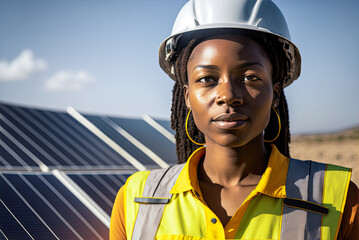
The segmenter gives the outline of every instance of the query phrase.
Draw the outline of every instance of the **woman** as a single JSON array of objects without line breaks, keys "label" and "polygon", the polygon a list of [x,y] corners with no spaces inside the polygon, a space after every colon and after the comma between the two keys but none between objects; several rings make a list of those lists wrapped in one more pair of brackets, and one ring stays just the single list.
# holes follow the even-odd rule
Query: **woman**
[{"label": "woman", "polygon": [[290,159],[288,144],[290,140],[287,105],[283,89],[300,76],[300,53],[290,39],[286,23],[280,11],[271,1],[207,0],[193,0],[186,4],[177,17],[172,36],[164,41],[160,48],[160,65],[175,81],[173,96],[171,124],[176,133],[177,157],[180,164],[168,169],[149,172],[139,172],[131,176],[120,190],[115,202],[112,214],[110,232],[110,239],[305,239],[358,239],[358,189],[350,180],[350,169],[308,161]]}]

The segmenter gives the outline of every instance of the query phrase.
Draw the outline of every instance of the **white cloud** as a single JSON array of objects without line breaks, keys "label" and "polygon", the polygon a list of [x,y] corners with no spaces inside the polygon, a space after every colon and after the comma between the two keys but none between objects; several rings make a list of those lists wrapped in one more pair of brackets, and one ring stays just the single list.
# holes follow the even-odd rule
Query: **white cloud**
[{"label": "white cloud", "polygon": [[17,58],[10,62],[4,60],[0,61],[0,81],[14,81],[25,80],[37,72],[43,71],[47,69],[47,64],[45,60],[39,59],[35,59],[34,56],[33,51],[29,49],[24,49]]},{"label": "white cloud", "polygon": [[86,71],[79,71],[75,72],[71,71],[67,71],[63,70],[64,71],[59,71],[49,78],[45,83],[45,87],[47,90],[56,91],[62,91],[67,90],[76,91],[81,89],[86,85],[92,82],[96,79],[92,76]]}]

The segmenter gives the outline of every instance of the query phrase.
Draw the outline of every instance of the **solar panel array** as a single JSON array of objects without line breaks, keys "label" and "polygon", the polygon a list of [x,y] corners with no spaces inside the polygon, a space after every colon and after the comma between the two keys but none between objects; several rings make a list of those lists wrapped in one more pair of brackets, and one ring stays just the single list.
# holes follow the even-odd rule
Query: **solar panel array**
[{"label": "solar panel array", "polygon": [[139,170],[159,168],[175,164],[176,159],[173,133],[169,126],[169,121],[154,119],[146,115],[141,119],[120,118],[86,114],[82,114],[69,107],[66,112],[60,112],[31,108],[0,103],[0,239],[108,239],[108,232],[112,206],[118,190],[125,182],[129,175]]}]

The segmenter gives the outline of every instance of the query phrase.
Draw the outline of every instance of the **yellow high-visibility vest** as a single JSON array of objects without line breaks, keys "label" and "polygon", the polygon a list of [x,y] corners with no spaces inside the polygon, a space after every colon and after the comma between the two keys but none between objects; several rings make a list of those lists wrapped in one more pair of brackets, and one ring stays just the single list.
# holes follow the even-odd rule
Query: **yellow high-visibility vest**
[{"label": "yellow high-visibility vest", "polygon": [[214,239],[336,239],[344,209],[351,173],[351,169],[328,164],[324,164],[311,161],[301,161],[284,157],[272,144],[272,151],[267,168],[257,186],[243,203],[224,228],[218,218],[205,203],[201,195],[197,177],[197,170],[198,162],[205,153],[205,148],[199,148],[193,153],[185,164],[177,165],[169,169],[138,172],[131,176],[126,182],[124,191],[125,213],[125,222],[127,239],[187,240]]}]

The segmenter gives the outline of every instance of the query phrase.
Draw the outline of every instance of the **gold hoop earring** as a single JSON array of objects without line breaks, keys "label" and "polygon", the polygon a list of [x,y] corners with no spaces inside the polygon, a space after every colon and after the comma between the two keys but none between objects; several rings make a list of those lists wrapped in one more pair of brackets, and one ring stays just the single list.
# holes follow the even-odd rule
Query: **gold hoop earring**
[{"label": "gold hoop earring", "polygon": [[189,116],[191,112],[191,108],[190,108],[187,115],[186,119],[185,126],[186,133],[188,137],[191,141],[197,145],[205,145],[205,143],[199,143],[195,141],[189,136],[188,129],[187,125],[188,123]]},{"label": "gold hoop earring", "polygon": [[277,117],[279,126],[279,130],[275,138],[271,140],[264,140],[264,142],[273,142],[279,137],[281,130],[281,121],[278,113],[274,107],[272,105],[272,108],[274,111]]}]

